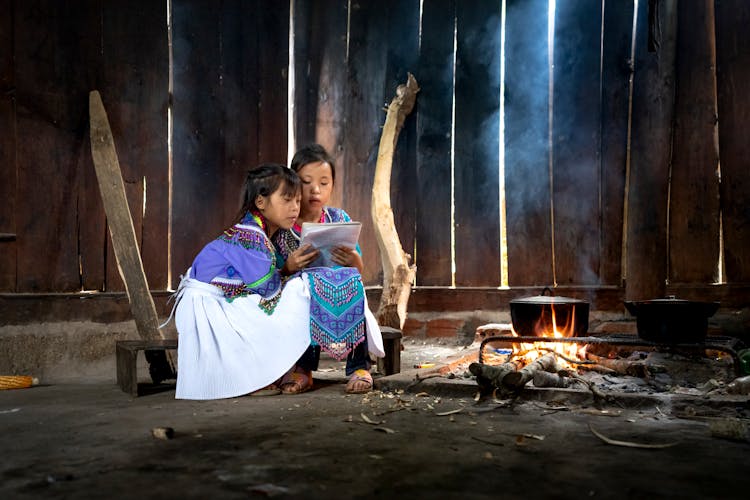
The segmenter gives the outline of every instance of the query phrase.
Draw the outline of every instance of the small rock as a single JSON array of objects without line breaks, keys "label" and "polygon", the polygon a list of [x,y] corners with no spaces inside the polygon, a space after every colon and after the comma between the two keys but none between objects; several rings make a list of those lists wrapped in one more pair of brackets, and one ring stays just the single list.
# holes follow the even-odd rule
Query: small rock
[{"label": "small rock", "polygon": [[151,431],[154,438],[165,440],[171,440],[174,436],[174,429],[170,427],[154,427]]}]

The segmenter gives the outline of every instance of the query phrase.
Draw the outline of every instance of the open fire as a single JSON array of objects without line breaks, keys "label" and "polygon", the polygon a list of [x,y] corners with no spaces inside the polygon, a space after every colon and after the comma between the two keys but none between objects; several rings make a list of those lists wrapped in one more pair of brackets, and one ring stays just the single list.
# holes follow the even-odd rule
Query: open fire
[{"label": "open fire", "polygon": [[557,314],[553,305],[551,315],[542,315],[534,325],[534,336],[520,336],[511,325],[486,325],[485,330],[495,336],[485,337],[481,344],[478,363],[473,363],[469,368],[480,386],[502,397],[516,393],[526,386],[563,388],[581,386],[588,388],[596,398],[606,398],[606,390],[622,392],[680,392],[697,395],[720,389],[740,374],[734,339],[723,337],[712,338],[702,343],[680,344],[660,344],[643,340],[632,334],[619,334],[591,337],[576,337],[575,314]]}]

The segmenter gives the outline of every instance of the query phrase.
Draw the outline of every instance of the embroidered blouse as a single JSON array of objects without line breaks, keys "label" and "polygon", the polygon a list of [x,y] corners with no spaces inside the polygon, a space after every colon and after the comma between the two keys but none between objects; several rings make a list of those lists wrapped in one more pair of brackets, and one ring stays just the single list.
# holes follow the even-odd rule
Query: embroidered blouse
[{"label": "embroidered blouse", "polygon": [[216,239],[205,246],[196,257],[192,265],[190,277],[216,286],[222,290],[227,300],[246,295],[257,294],[267,300],[278,294],[281,288],[281,278],[277,265],[277,256],[274,248],[261,226],[262,222],[249,213],[240,222],[228,229]]}]

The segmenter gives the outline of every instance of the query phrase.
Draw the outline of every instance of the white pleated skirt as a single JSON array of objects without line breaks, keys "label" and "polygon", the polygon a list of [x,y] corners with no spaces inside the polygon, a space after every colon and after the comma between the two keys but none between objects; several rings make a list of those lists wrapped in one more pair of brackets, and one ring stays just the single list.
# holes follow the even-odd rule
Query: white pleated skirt
[{"label": "white pleated skirt", "polygon": [[[258,305],[261,297],[257,295],[239,297],[228,303],[218,287],[190,278],[184,278],[178,292],[175,318],[178,335],[178,372],[175,397],[179,399],[205,400],[235,397],[250,393],[276,381],[292,367],[310,344],[310,296],[305,275],[288,281],[272,314],[268,315]],[[369,352],[379,357],[384,357],[382,335],[373,314],[365,307]]]}]

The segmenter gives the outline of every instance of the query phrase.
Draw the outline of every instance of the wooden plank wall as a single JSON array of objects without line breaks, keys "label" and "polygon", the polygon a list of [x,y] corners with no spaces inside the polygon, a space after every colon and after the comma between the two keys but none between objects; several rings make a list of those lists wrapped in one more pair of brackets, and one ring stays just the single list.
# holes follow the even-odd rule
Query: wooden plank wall
[{"label": "wooden plank wall", "polygon": [[242,184],[247,170],[263,162],[287,163],[287,118],[288,4],[260,0],[252,2],[238,0],[222,2],[220,8],[206,2],[187,0],[173,3],[174,111],[173,154],[172,257],[173,282],[186,270],[199,250],[233,222],[240,205]]},{"label": "wooden plank wall", "polygon": [[505,187],[509,286],[533,285],[549,285],[553,283],[549,126],[549,62],[547,0],[509,0],[506,7],[506,38],[505,49],[506,79],[504,92],[505,104]]},{"label": "wooden plank wall", "polygon": [[295,90],[294,94],[295,140],[297,148],[312,143],[320,143],[333,156],[337,168],[331,205],[342,206],[343,188],[346,183],[346,172],[342,162],[345,136],[344,108],[346,89],[346,72],[341,70],[347,63],[348,0],[316,0],[309,2],[296,2],[294,8]]},{"label": "wooden plank wall", "polygon": [[[108,112],[111,129],[119,140],[116,146],[138,239],[145,271],[151,288],[164,290],[167,286],[168,235],[164,228],[168,226],[169,198],[162,195],[169,192],[168,134],[167,121],[168,93],[168,38],[164,28],[167,22],[166,10],[156,2],[142,1],[136,2],[102,2],[102,40],[105,63],[101,65],[102,79],[99,89]],[[110,241],[107,236],[107,290],[124,290]],[[84,172],[91,173],[87,145],[82,155],[86,160]]]},{"label": "wooden plank wall", "polygon": [[716,63],[714,40],[714,0],[700,0],[693,3],[692,8],[679,10],[678,19],[674,129],[672,143],[672,159],[670,179],[669,230],[669,283],[713,283],[718,277],[720,211],[717,138],[716,81],[715,69]]},{"label": "wooden plank wall", "polygon": [[[12,133],[2,135],[14,141],[3,152],[4,189],[12,186],[14,192],[3,198],[14,204],[5,216],[10,223],[2,230],[19,234],[16,243],[4,246],[12,251],[2,253],[3,289],[21,292],[46,292],[123,289],[108,243],[106,226],[88,144],[88,92],[96,88],[102,93],[116,139],[125,179],[129,187],[130,202],[149,272],[156,288],[166,287],[167,200],[162,194],[166,181],[166,127],[167,78],[166,13],[162,7],[146,1],[118,5],[95,0],[66,4],[50,1],[8,2],[3,11],[12,15],[3,17],[2,53],[12,55],[12,67],[3,66],[5,96],[2,116]],[[151,197],[144,213],[144,181],[151,186]]]},{"label": "wooden plank wall", "polygon": [[750,281],[750,180],[747,175],[750,170],[750,142],[747,137],[747,128],[750,121],[750,94],[746,90],[750,81],[750,46],[748,30],[750,23],[750,3],[740,0],[716,0],[716,38],[719,138],[719,152],[721,164],[721,197],[726,275],[726,283],[746,283]]},{"label": "wooden plank wall", "polygon": [[[451,150],[454,55],[455,0],[428,0],[423,3],[420,52],[416,76],[421,89],[416,102],[417,127],[416,188],[416,244],[417,284],[425,286],[450,286],[452,281],[451,262],[451,205],[447,201],[451,199],[451,184],[446,180],[451,178]],[[436,200],[430,204],[425,200]]]},{"label": "wooden plank wall", "polygon": [[[365,224],[362,240],[368,285],[380,285],[380,262],[370,219],[371,186],[385,106],[411,71],[423,89],[401,135],[395,158],[392,197],[397,226],[407,253],[415,250],[419,286],[496,288],[505,280],[518,291],[555,283],[567,287],[620,287],[625,279],[628,298],[654,298],[672,285],[710,286],[719,274],[719,226],[723,231],[725,281],[734,285],[749,283],[750,203],[745,125],[750,118],[750,95],[742,91],[750,81],[749,9],[742,0],[702,0],[677,12],[675,0],[638,3],[634,61],[630,59],[634,1],[557,2],[552,89],[547,41],[548,0],[507,0],[504,26],[500,2],[315,0],[295,3],[294,133],[296,145],[319,141],[337,157],[337,180],[333,201]],[[237,209],[246,169],[262,161],[287,162],[289,2],[229,0],[216,4],[193,0],[172,0],[173,93],[170,97],[166,14],[161,3],[90,0],[63,5],[50,0],[0,0],[4,13],[0,27],[0,232],[18,233],[16,242],[0,242],[0,290],[11,292],[75,292],[81,289],[121,291],[89,155],[87,93],[99,88],[108,109],[151,288],[166,289],[169,272],[174,286],[199,249],[229,224]],[[662,29],[659,50],[649,52],[649,17]],[[167,108],[173,111],[171,190],[167,136]],[[508,277],[502,276],[501,236],[507,234]],[[505,188],[507,227],[499,225],[501,187]],[[502,39],[505,43],[505,87],[500,82]],[[171,270],[168,265],[169,210],[171,214]]]},{"label": "wooden plank wall", "polygon": [[634,8],[633,0],[622,0],[615,2],[605,2],[602,48],[601,159],[601,252],[599,278],[602,285],[620,286],[622,282],[622,257],[625,185],[628,142],[630,99],[630,80],[633,70],[633,64],[631,56]]},{"label": "wooden plank wall", "polygon": [[553,142],[552,187],[555,282],[560,285],[582,284],[587,285],[598,285],[601,254],[601,208],[600,201],[601,183],[600,150],[601,138],[600,53],[602,1],[598,0],[582,0],[575,2],[558,2],[556,7],[554,33],[554,72],[553,76],[552,129]]},{"label": "wooden plank wall", "polygon": [[[14,235],[16,230],[15,213],[17,186],[16,157],[16,97],[13,62],[13,50],[6,50],[13,47],[14,2],[10,0],[0,0],[0,11],[10,14],[0,16],[0,132],[0,191],[0,233]],[[16,274],[17,244],[14,237],[10,236],[6,241],[0,241],[0,291],[16,290]]]},{"label": "wooden plank wall", "polygon": [[[665,292],[667,272],[667,229],[671,127],[673,117],[676,31],[676,17],[675,2],[671,0],[660,5],[658,18],[652,11],[652,30],[649,32],[649,14],[647,2],[639,2],[635,52],[632,112],[634,117],[632,124],[631,157],[627,205],[627,256],[626,297],[630,300],[650,299],[663,296]],[[657,47],[649,48],[649,36],[656,36]]]},{"label": "wooden plank wall", "polygon": [[501,40],[502,32],[500,2],[484,2],[480,4],[456,2],[456,17],[455,120],[455,149],[453,182],[454,186],[455,268],[455,285],[460,286],[499,286],[501,282],[499,206],[499,155]]}]

